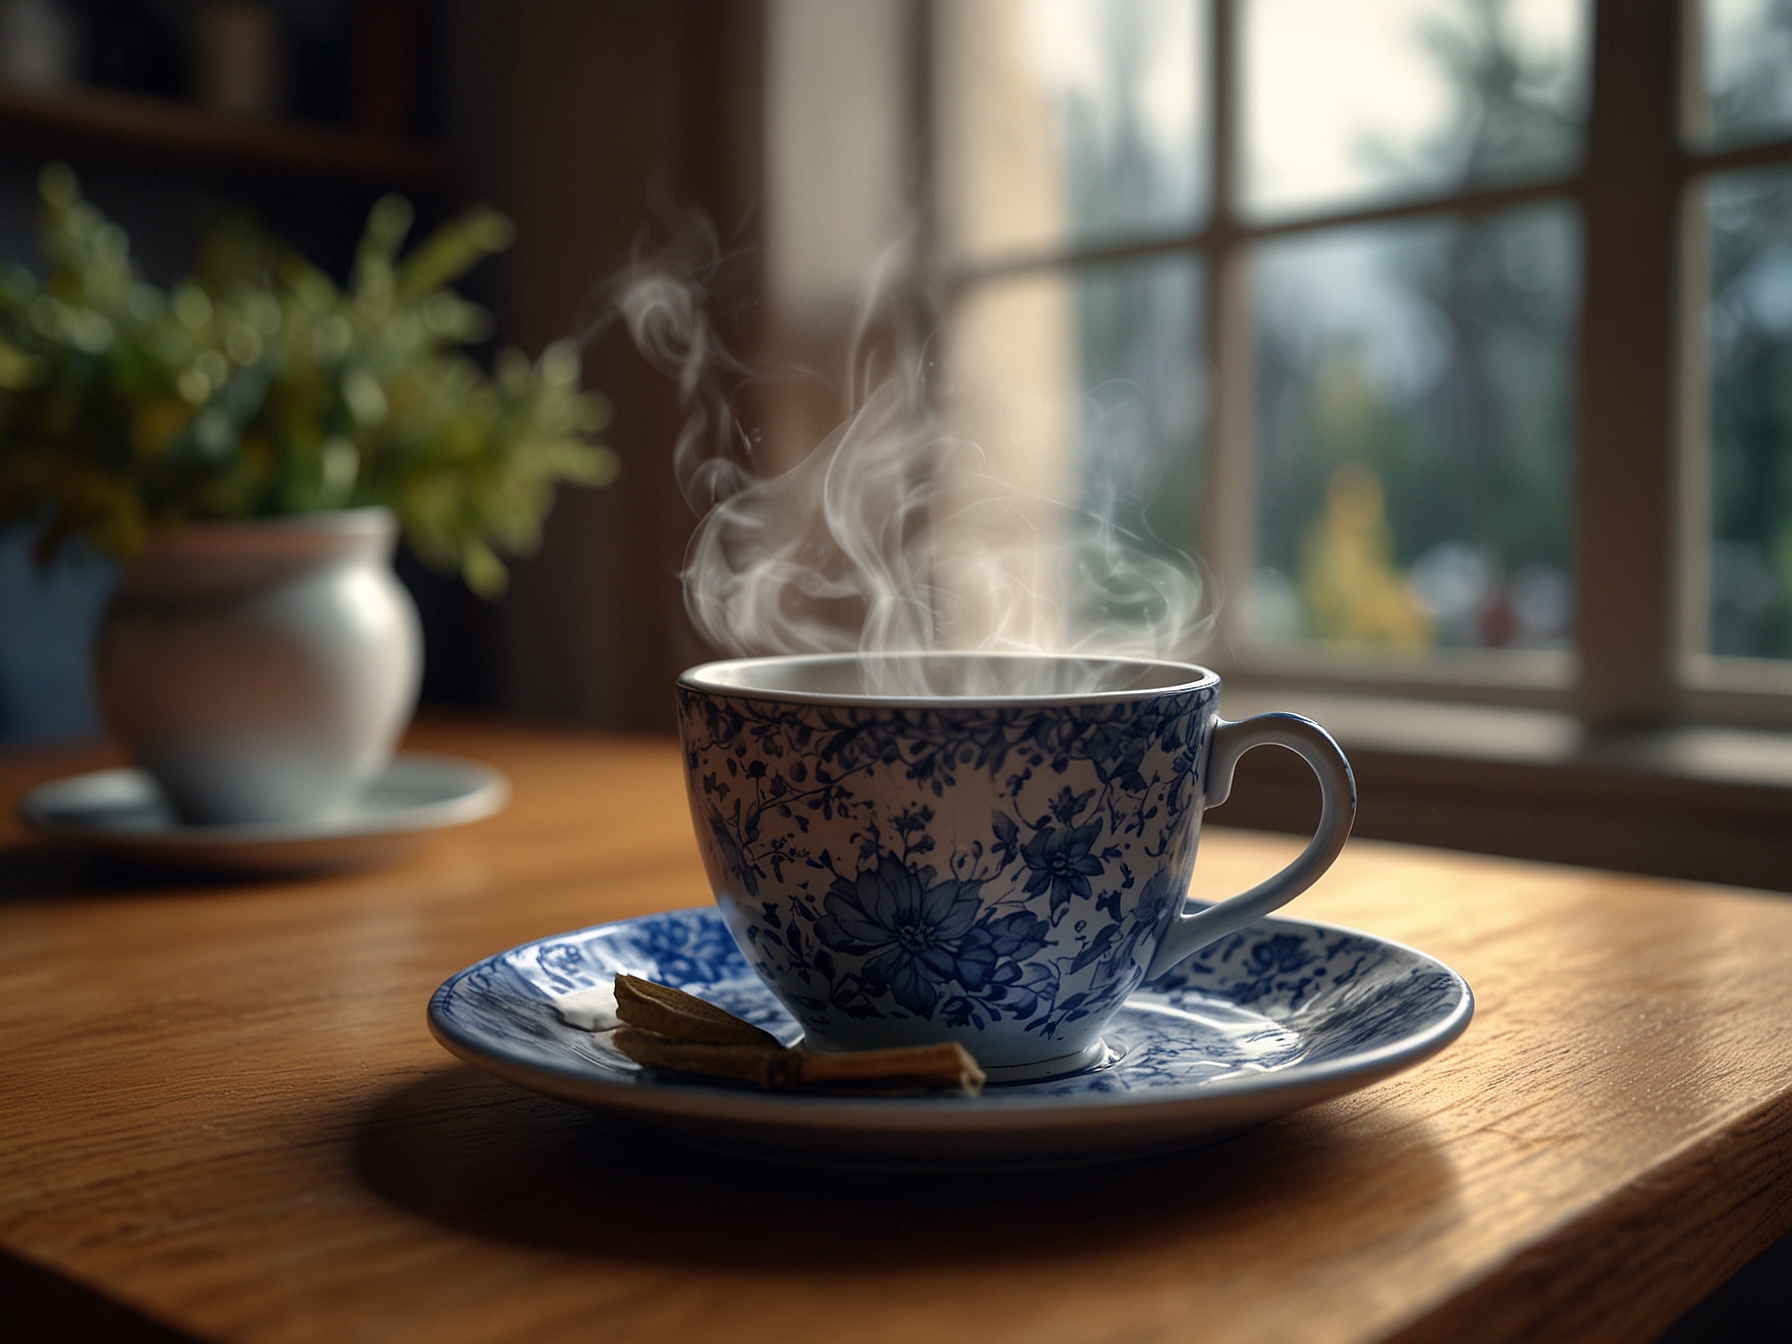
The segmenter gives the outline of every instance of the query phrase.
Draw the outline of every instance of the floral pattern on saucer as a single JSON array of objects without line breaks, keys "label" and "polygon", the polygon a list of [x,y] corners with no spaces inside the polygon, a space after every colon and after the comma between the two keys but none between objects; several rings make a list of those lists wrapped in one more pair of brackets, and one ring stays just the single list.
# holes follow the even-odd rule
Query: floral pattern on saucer
[{"label": "floral pattern on saucer", "polygon": [[667,912],[544,939],[483,960],[442,985],[429,1005],[432,1027],[458,1054],[527,1074],[530,1085],[592,1103],[597,1095],[663,1091],[725,1093],[770,1116],[793,1107],[876,1107],[972,1113],[1019,1106],[1119,1104],[1154,1099],[1195,1101],[1244,1088],[1300,1094],[1300,1084],[1322,1080],[1333,1096],[1440,1049],[1466,1026],[1473,1004],[1467,985],[1453,971],[1419,952],[1360,933],[1296,920],[1270,919],[1223,940],[1142,989],[1124,1005],[1103,1037],[1110,1049],[1104,1063],[1068,1077],[989,1088],[980,1098],[946,1096],[887,1100],[773,1096],[640,1068],[609,1045],[606,1035],[569,1026],[554,1010],[557,998],[611,982],[620,971],[677,986],[758,1024],[790,1044],[800,1039],[801,1029],[753,973],[715,908]]}]

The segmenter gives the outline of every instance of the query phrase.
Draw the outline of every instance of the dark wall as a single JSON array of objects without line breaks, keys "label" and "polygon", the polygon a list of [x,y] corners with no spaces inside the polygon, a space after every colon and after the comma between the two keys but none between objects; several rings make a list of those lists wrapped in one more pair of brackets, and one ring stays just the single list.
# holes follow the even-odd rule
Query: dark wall
[{"label": "dark wall", "polygon": [[[638,240],[665,236],[671,213],[703,211],[748,262],[734,268],[735,341],[750,344],[759,169],[759,5],[735,0],[681,0],[645,5],[623,0],[472,0],[461,9],[455,60],[457,133],[474,165],[474,186],[515,218],[519,242],[496,274],[501,332],[529,352],[590,325],[594,290],[625,263]],[[676,572],[694,519],[675,486],[670,455],[682,418],[670,383],[643,363],[619,327],[593,338],[586,359],[587,382],[610,398],[615,413],[604,438],[621,458],[621,476],[608,488],[562,490],[540,555],[519,565],[498,617],[498,702],[512,711],[636,729],[670,729],[672,679],[680,668],[707,655],[686,624]]]}]

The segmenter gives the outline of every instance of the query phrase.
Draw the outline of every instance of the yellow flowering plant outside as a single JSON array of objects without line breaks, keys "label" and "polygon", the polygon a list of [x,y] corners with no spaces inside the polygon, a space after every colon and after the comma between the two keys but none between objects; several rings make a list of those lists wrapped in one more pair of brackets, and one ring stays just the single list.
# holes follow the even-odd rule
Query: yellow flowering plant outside
[{"label": "yellow flowering plant outside", "polygon": [[489,334],[490,316],[449,287],[476,262],[510,245],[509,220],[487,208],[473,208],[404,253],[412,209],[396,195],[380,199],[370,214],[346,289],[281,241],[241,221],[220,226],[207,240],[193,275],[165,293],[138,275],[124,231],[83,198],[71,170],[53,164],[40,175],[42,278],[18,263],[0,265],[0,523],[34,526],[44,560],[76,535],[122,561],[135,554],[151,531],[198,521],[261,518],[369,505],[392,509],[412,550],[433,566],[460,571],[475,591],[495,595],[507,580],[501,554],[531,551],[559,481],[604,484],[615,475],[615,456],[591,438],[608,420],[605,400],[580,388],[580,354],[569,342],[550,345],[534,362],[513,348],[499,352],[489,375],[463,348]]}]

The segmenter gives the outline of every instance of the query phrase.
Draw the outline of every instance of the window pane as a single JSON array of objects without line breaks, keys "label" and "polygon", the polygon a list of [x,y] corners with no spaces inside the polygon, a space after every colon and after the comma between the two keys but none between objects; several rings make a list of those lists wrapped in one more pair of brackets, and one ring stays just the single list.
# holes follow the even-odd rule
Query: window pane
[{"label": "window pane", "polygon": [[[1199,447],[1205,409],[1205,372],[1199,337],[1203,277],[1198,261],[1184,253],[1161,257],[996,279],[980,283],[956,309],[947,331],[946,407],[951,428],[978,447],[961,465],[980,479],[960,494],[970,500],[945,546],[960,556],[977,547],[1004,553],[1001,563],[1060,617],[1085,634],[1092,614],[1072,581],[1068,601],[1062,592],[1077,540],[1110,523],[1120,530],[1117,547],[1137,559],[1169,558],[1184,571],[1197,542]],[[1063,643],[1064,631],[1046,630],[1039,642]],[[1155,651],[1190,653],[1187,645]]]},{"label": "window pane", "polygon": [[1718,654],[1792,659],[1792,169],[1777,168],[1715,177],[1707,187],[1710,281],[1708,321],[1712,506],[1710,651]]},{"label": "window pane", "polygon": [[1205,0],[943,0],[934,7],[940,212],[946,247],[959,256],[980,258],[1192,229],[1206,205]]},{"label": "window pane", "polygon": [[1554,203],[1472,221],[1445,219],[1322,231],[1264,243],[1256,254],[1257,565],[1244,622],[1258,637],[1421,652],[1438,647],[1566,647],[1570,626],[1571,367],[1579,288],[1577,220],[1570,206]]},{"label": "window pane", "polygon": [[1254,216],[1326,211],[1386,198],[1439,194],[1467,185],[1503,184],[1567,174],[1579,161],[1588,75],[1588,6],[1579,0],[1242,0],[1244,206]]},{"label": "window pane", "polygon": [[1700,7],[1704,99],[1688,110],[1694,123],[1687,129],[1692,140],[1721,146],[1792,134],[1792,5],[1782,0],[1704,0]]}]

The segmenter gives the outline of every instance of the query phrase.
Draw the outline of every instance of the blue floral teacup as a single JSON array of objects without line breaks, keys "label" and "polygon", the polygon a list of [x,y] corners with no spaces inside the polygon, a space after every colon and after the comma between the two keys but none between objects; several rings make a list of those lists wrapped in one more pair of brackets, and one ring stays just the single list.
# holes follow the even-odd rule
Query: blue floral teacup
[{"label": "blue floral teacup", "polygon": [[[959,1040],[998,1082],[1075,1071],[1102,1057],[1101,1030],[1132,991],[1212,942],[1275,910],[1311,885],[1341,851],[1355,814],[1354,784],[1345,757],[1323,728],[1299,716],[1270,713],[1235,723],[1218,720],[1219,677],[1179,662],[948,653],[877,661],[851,654],[747,659],[701,665],[679,678],[678,704],[689,796],[703,860],[726,923],[752,966],[803,1027],[808,1048],[833,1051]],[[1316,837],[1288,868],[1244,894],[1189,916],[1178,913],[1191,877],[1203,808],[1224,801],[1239,755],[1265,742],[1296,750],[1319,775],[1323,812]],[[920,693],[879,694],[891,682]]]}]

